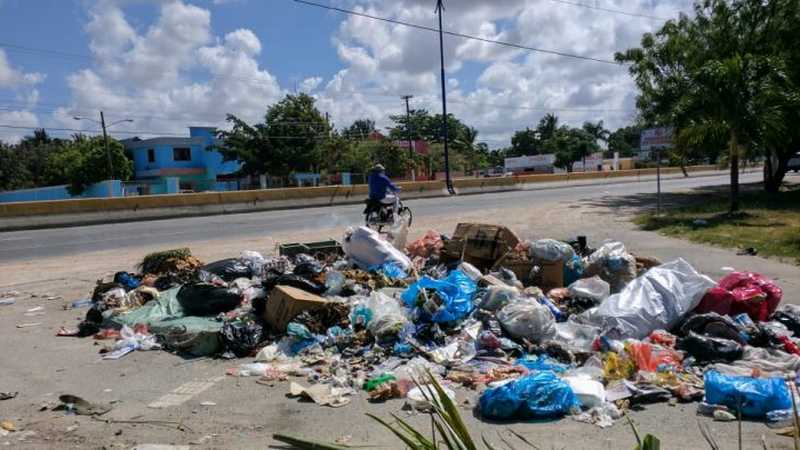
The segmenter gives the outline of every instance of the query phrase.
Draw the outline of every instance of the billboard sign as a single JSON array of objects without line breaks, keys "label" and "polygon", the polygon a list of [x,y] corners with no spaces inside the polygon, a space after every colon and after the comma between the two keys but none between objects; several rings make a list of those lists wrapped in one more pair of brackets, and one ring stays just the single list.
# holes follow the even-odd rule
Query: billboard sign
[{"label": "billboard sign", "polygon": [[672,128],[663,127],[661,128],[655,128],[643,130],[640,137],[640,149],[643,151],[648,151],[659,148],[664,149],[672,147],[673,132]]}]

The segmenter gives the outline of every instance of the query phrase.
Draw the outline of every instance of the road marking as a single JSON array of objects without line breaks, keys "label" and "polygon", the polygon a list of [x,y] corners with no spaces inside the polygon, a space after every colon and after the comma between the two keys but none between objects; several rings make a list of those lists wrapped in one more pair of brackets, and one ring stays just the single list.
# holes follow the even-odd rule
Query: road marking
[{"label": "road marking", "polygon": [[211,378],[206,381],[194,381],[185,383],[172,391],[171,393],[166,394],[148,405],[149,408],[160,409],[181,405],[197,395],[209,389],[217,382],[225,378],[224,376]]}]

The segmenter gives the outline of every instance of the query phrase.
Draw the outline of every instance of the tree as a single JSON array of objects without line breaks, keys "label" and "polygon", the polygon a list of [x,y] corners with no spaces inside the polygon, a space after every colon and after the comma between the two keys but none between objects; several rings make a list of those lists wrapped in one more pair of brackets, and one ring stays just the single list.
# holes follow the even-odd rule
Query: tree
[{"label": "tree", "polygon": [[454,149],[463,156],[465,164],[465,170],[470,172],[487,166],[487,159],[489,151],[487,143],[478,143],[477,140],[479,134],[478,130],[472,127],[466,127],[462,132],[458,139],[454,141]]},{"label": "tree", "polygon": [[617,60],[631,63],[630,72],[641,91],[636,104],[646,121],[675,126],[676,150],[687,158],[700,150],[692,145],[716,143],[724,139],[731,171],[731,212],[738,210],[738,161],[742,155],[759,151],[776,164],[766,164],[765,188],[777,191],[776,178],[782,180],[781,161],[788,161],[786,147],[791,144],[797,135],[796,127],[789,124],[798,116],[797,68],[790,65],[790,61],[798,62],[796,55],[797,33],[789,31],[800,16],[796,0],[779,0],[764,2],[757,0],[705,0],[696,4],[694,18],[683,15],[676,21],[669,21],[656,33],[643,35],[640,47],[616,55]]},{"label": "tree", "polygon": [[[47,162],[45,171],[51,179],[69,183],[67,189],[71,195],[81,195],[89,185],[110,179],[129,180],[133,174],[133,163],[125,154],[123,144],[109,137],[109,149],[107,153],[104,139],[99,136],[90,138],[79,135],[76,139],[65,144],[56,151],[50,154]],[[111,158],[113,173],[109,171],[109,153]]]},{"label": "tree", "polygon": [[32,176],[26,164],[24,159],[17,154],[17,147],[0,142],[0,191],[20,189],[28,187],[31,187],[31,180]]},{"label": "tree", "polygon": [[555,135],[559,128],[558,124],[559,120],[555,114],[547,113],[540,121],[536,128],[536,136],[538,140],[542,142],[546,141],[550,139]]},{"label": "tree", "polygon": [[640,147],[641,127],[636,125],[616,129],[618,130],[611,132],[608,136],[608,149],[609,157],[612,157],[615,152],[619,153],[620,157],[631,157],[635,155]]},{"label": "tree", "polygon": [[600,141],[607,142],[610,134],[609,130],[605,129],[603,120],[599,120],[598,122],[594,123],[590,121],[584,122],[582,129],[588,134],[593,137],[596,141]]},{"label": "tree", "polygon": [[539,140],[537,136],[537,132],[528,128],[524,130],[516,131],[511,139],[511,146],[509,154],[508,152],[508,157],[514,157],[540,154],[539,148]]},{"label": "tree", "polygon": [[314,98],[304,93],[296,95],[288,95],[278,103],[269,107],[266,113],[264,122],[252,126],[235,116],[229,114],[227,119],[233,126],[231,130],[218,132],[218,137],[224,142],[219,149],[226,161],[239,161],[243,163],[241,172],[250,175],[256,175],[269,173],[281,176],[286,176],[293,172],[319,170],[322,159],[322,142],[330,136],[331,128],[320,111],[316,108]]},{"label": "tree", "polygon": [[574,163],[599,150],[599,147],[593,136],[581,129],[565,127],[557,129],[550,139],[544,142],[543,146],[546,148],[547,152],[555,154],[554,166],[564,169],[568,172],[572,172]]},{"label": "tree", "polygon": [[376,131],[375,125],[375,121],[370,119],[359,119],[355,121],[348,127],[342,130],[342,135],[347,138],[352,139],[365,139],[372,133]]}]

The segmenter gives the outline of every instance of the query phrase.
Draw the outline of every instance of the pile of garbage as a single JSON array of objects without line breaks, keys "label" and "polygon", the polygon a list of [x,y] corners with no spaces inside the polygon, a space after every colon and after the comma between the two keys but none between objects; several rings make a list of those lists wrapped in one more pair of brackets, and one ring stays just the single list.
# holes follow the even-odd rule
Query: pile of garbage
[{"label": "pile of garbage", "polygon": [[118,359],[133,351],[163,349],[184,355],[255,359],[228,370],[229,376],[258,377],[258,383],[271,384],[292,379],[289,392],[335,408],[345,405],[361,391],[373,402],[403,397],[414,408],[425,408],[425,397],[415,384],[426,375],[435,377],[451,388],[457,386],[481,391],[478,406],[481,417],[493,420],[556,418],[565,416],[606,427],[631,407],[654,402],[699,402],[698,411],[724,421],[740,415],[780,424],[791,423],[795,373],[800,367],[800,306],[780,305],[782,290],[771,280],[757,273],[733,272],[716,283],[682,259],[664,263],[630,253],[622,242],[607,242],[592,250],[583,236],[570,243],[551,239],[523,242],[507,227],[464,222],[449,237],[434,231],[400,249],[379,233],[366,227],[349,228],[342,241],[281,245],[277,257],[246,250],[237,257],[202,265],[187,248],[147,255],[137,273],[118,272],[112,281],[95,286],[88,314],[75,330],[61,330],[58,334],[108,340],[103,359]]}]

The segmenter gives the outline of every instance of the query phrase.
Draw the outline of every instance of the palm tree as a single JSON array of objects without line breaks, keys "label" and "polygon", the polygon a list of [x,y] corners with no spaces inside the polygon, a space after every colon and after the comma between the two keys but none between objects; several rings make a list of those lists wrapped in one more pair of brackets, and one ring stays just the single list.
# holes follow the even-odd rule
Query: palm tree
[{"label": "palm tree", "polygon": [[548,113],[540,120],[536,130],[540,141],[546,141],[554,136],[558,128],[558,124],[559,120],[557,116],[551,113]]},{"label": "palm tree", "polygon": [[610,131],[604,128],[604,121],[600,119],[597,123],[593,123],[589,121],[584,122],[583,126],[583,130],[593,137],[596,141],[599,140],[605,142],[607,142],[610,135]]},{"label": "palm tree", "polygon": [[480,162],[480,156],[478,148],[480,146],[477,142],[479,131],[473,127],[465,127],[454,142],[454,146],[462,153],[469,166],[467,168],[469,172],[476,169]]}]

